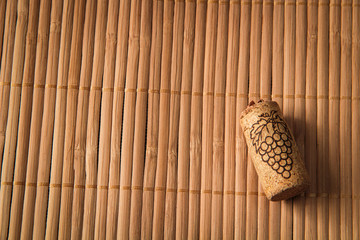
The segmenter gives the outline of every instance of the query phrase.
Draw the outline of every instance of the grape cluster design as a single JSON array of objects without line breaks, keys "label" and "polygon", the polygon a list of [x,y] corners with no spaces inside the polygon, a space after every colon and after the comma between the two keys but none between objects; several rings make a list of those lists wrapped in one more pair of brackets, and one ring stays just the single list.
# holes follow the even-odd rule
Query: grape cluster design
[{"label": "grape cluster design", "polygon": [[261,115],[259,121],[253,125],[250,135],[254,145],[257,153],[261,155],[263,161],[267,163],[273,170],[280,174],[286,179],[290,178],[293,161],[291,157],[292,150],[292,146],[291,135],[284,121],[279,116],[274,110],[270,114],[266,113]]}]

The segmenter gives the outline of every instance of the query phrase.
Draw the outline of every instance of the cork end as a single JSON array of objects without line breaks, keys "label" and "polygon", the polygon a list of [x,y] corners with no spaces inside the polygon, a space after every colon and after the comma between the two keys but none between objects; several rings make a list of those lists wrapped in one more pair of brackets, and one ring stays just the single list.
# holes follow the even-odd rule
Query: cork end
[{"label": "cork end", "polygon": [[306,191],[309,187],[309,182],[302,184],[290,187],[290,188],[285,189],[282,191],[274,195],[269,198],[270,201],[277,201],[286,200],[301,194],[302,193]]},{"label": "cork end", "polygon": [[246,109],[243,110],[240,116],[240,119],[244,118],[244,117],[255,109],[259,108],[266,105],[275,105],[279,108],[278,104],[274,101],[265,101],[262,99],[261,99],[257,102],[251,101],[246,108]]}]

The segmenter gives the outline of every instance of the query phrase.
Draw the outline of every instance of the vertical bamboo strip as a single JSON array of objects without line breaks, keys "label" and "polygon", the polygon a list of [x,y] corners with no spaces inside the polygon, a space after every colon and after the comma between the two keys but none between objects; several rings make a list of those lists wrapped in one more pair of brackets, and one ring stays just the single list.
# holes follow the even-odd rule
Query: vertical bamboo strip
[{"label": "vertical bamboo strip", "polygon": [[[260,72],[260,99],[267,100],[271,100],[271,82],[272,54],[272,41],[273,19],[273,1],[264,1],[262,10],[263,12],[262,36],[261,37],[261,49]],[[257,233],[258,239],[269,239],[269,202],[266,197],[260,183],[259,182],[258,190],[259,194],[258,199],[258,229]]]},{"label": "vertical bamboo strip", "polygon": [[305,161],[307,169],[309,172],[311,184],[306,196],[305,209],[305,238],[317,238],[317,225],[316,221],[317,217],[316,201],[317,179],[316,173],[317,151],[316,141],[317,137],[316,130],[316,122],[317,102],[316,98],[317,90],[317,53],[318,23],[317,24],[318,16],[318,1],[309,1],[307,4],[307,22],[308,26],[307,33],[307,43],[306,76],[306,86],[305,101],[306,109],[305,122],[306,126],[305,131]]},{"label": "vertical bamboo strip", "polygon": [[121,163],[119,207],[118,226],[117,239],[129,239],[130,210],[131,192],[132,161],[133,157],[134,126],[136,94],[139,60],[140,44],[139,35],[140,37],[141,13],[141,1],[133,1],[131,5],[130,18],[128,61],[126,72],[126,81],[123,125],[126,126],[123,130],[121,152]]},{"label": "vertical bamboo strip", "polygon": [[[82,234],[82,229],[84,206],[85,184],[85,155],[86,135],[87,123],[88,101],[93,60],[95,23],[96,15],[96,6],[97,2],[94,0],[86,1],[86,11],[83,29],[82,52],[79,86],[79,90],[77,98],[77,102],[76,119],[74,133],[74,187],[72,213],[71,222],[72,220],[71,239],[80,239]],[[73,74],[76,78],[79,70],[74,67],[74,72],[69,74]],[[81,60],[76,60],[78,56],[74,52],[74,61],[79,61]]]},{"label": "vertical bamboo strip", "polygon": [[4,29],[5,21],[5,15],[6,5],[7,1],[5,0],[1,0],[0,3],[0,55],[2,54],[3,40]]},{"label": "vertical bamboo strip", "polygon": [[[68,16],[64,15],[68,20],[65,22],[68,34],[63,33],[62,36],[66,50],[63,54],[63,64],[59,65],[58,85],[55,115],[55,122],[53,144],[53,148],[50,184],[49,202],[47,216],[46,230],[45,235],[47,239],[52,239],[57,238],[58,234],[59,215],[60,209],[61,180],[63,161],[64,139],[68,138],[65,130],[74,132],[73,123],[67,119],[72,119],[76,111],[73,110],[73,104],[77,105],[77,89],[81,63],[80,59],[82,39],[82,30],[79,29],[79,25],[83,26],[84,10],[84,1],[76,1],[75,6],[73,2],[64,7],[64,13],[70,11],[70,19]],[[73,150],[68,147],[65,141],[65,156],[73,154]],[[68,92],[59,89],[60,86],[67,86]],[[74,8],[74,18],[72,19],[71,8]],[[72,25],[72,21],[74,26],[73,30],[68,24]],[[71,53],[70,50],[70,43],[71,45]],[[71,31],[74,33],[71,35]],[[73,139],[69,141],[73,142]]]},{"label": "vertical bamboo strip", "polygon": [[360,155],[360,126],[359,122],[360,118],[360,106],[359,102],[360,98],[360,43],[360,33],[359,29],[360,23],[360,9],[359,2],[357,2],[357,6],[353,0],[352,19],[352,110],[351,108],[352,116],[352,160],[352,200],[353,222],[352,226],[353,228],[353,239],[360,239],[360,197],[360,188],[359,186],[360,180],[358,172],[360,171],[360,163],[359,159]]},{"label": "vertical bamboo strip", "polygon": [[3,153],[5,141],[5,135],[7,120],[9,104],[9,98],[10,90],[13,59],[14,43],[17,15],[17,10],[18,0],[8,1],[6,5],[5,22],[4,36],[0,36],[3,38],[3,43],[2,47],[3,49],[1,58],[0,85],[0,165],[0,173],[3,159]]},{"label": "vertical bamboo strip", "polygon": [[[250,46],[249,76],[249,101],[257,101],[260,96],[260,63],[261,51],[262,7],[263,1],[257,2],[252,2],[251,13]],[[246,209],[247,207],[246,216],[246,239],[255,239],[257,236],[258,199],[258,179],[256,171],[252,163],[249,155],[248,154],[247,177],[247,186]]]},{"label": "vertical bamboo strip", "polygon": [[[236,108],[229,111],[236,111],[236,124],[235,128],[236,132],[236,136],[235,169],[237,174],[235,174],[235,215],[234,238],[237,239],[245,239],[246,227],[246,192],[247,154],[247,149],[245,139],[241,128],[239,119],[242,111],[246,108],[248,99],[249,58],[250,40],[251,10],[251,2],[243,0],[241,2],[241,13],[236,1],[230,5],[229,22],[228,58],[227,63],[229,70],[227,71],[225,109],[226,112],[227,101],[229,101],[236,96]],[[223,217],[224,222],[229,213],[224,212]],[[224,168],[227,163],[225,154]],[[228,173],[224,170],[224,177]],[[240,29],[237,27],[239,24],[240,20]],[[224,181],[224,192],[226,186]],[[225,139],[225,145],[227,140]]]},{"label": "vertical bamboo strip", "polygon": [[[277,102],[282,110],[283,104],[283,83],[284,49],[284,0],[274,0],[273,26],[273,56],[272,60],[273,64],[272,71],[272,100]],[[281,232],[281,202],[270,202],[269,209],[269,237],[272,239],[279,239]]]},{"label": "vertical bamboo strip", "polygon": [[[18,115],[19,119],[19,124],[14,135],[16,143],[14,143],[14,150],[15,166],[13,184],[13,189],[11,203],[10,222],[8,239],[19,239],[20,237],[21,218],[23,206],[23,202],[25,183],[26,163],[28,146],[29,134],[31,106],[35,67],[37,33],[38,29],[40,0],[35,0],[30,2],[29,3],[29,14],[28,27],[26,35],[25,57],[24,68],[22,76],[22,85],[21,94],[19,94],[19,100],[21,103]],[[24,148],[25,144],[26,151]]]},{"label": "vertical bamboo strip", "polygon": [[[95,31],[94,49],[93,62],[90,91],[88,99],[84,100],[84,104],[88,102],[88,116],[87,114],[88,121],[87,125],[86,150],[85,167],[86,165],[86,178],[84,210],[82,237],[84,239],[93,239],[94,237],[96,209],[96,202],[97,188],[101,188],[97,184],[97,174],[98,152],[99,121],[102,81],[104,67],[105,47],[107,23],[108,5],[108,0],[104,1],[98,1]],[[72,179],[72,172],[68,172],[66,177],[64,174],[63,178]],[[69,191],[68,199],[72,199],[72,195]],[[85,123],[81,123],[82,126]]]},{"label": "vertical bamboo strip", "polygon": [[317,64],[318,68],[317,73],[317,131],[317,147],[318,145],[317,158],[318,162],[317,167],[317,190],[318,194],[317,201],[317,239],[329,239],[329,211],[328,204],[329,200],[328,195],[328,170],[329,172],[328,164],[329,154],[328,156],[329,146],[329,100],[328,96],[329,92],[329,41],[329,4],[328,0],[319,2],[318,13],[318,55]]},{"label": "vertical bamboo strip", "polygon": [[[21,85],[22,87],[25,49],[25,44],[28,21],[29,9],[29,2],[23,0],[18,2],[17,11],[18,18],[16,22],[16,27],[14,43],[14,55],[11,76],[11,84],[9,100],[9,110],[8,112],[5,139],[5,147],[3,156],[1,180],[2,183],[11,183],[13,179],[17,133],[18,127],[18,122],[20,103]],[[2,184],[0,191],[0,238],[6,239],[8,232],[12,188],[12,184]],[[38,9],[30,9],[34,12],[38,11]]]},{"label": "vertical bamboo strip", "polygon": [[215,66],[217,33],[218,3],[217,1],[210,1],[207,6],[206,23],[205,51],[204,60],[204,70],[203,97],[202,132],[202,145],[201,168],[201,184],[200,207],[200,239],[210,239],[211,235],[211,210],[212,176],[213,138],[214,110],[214,96],[215,74]]},{"label": "vertical bamboo strip", "polygon": [[159,114],[160,108],[159,104],[160,94],[161,62],[163,27],[163,1],[154,1],[153,4],[152,34],[150,58],[150,67],[148,99],[147,122],[147,133],[145,163],[143,187],[141,226],[141,238],[146,239],[150,237],[152,233],[152,229],[154,198],[154,194],[155,176],[157,164],[158,141],[159,123]]},{"label": "vertical bamboo strip", "polygon": [[[69,61],[73,11],[73,2],[65,1],[58,4],[65,4],[57,7],[63,8],[61,30],[61,39],[58,35],[55,48],[60,48],[58,55],[57,76],[51,76],[51,79],[47,79],[46,84],[43,120],[40,147],[38,178],[37,176],[38,185],[36,195],[34,223],[34,230],[33,237],[37,239],[45,237],[45,230],[47,210],[50,172],[50,165],[58,171],[60,170],[53,158],[55,151],[52,155],[52,146],[56,147],[58,144],[53,142],[56,138],[56,127],[58,119],[57,113],[59,106],[64,105],[61,100],[63,94],[61,93],[67,86],[67,77]],[[52,220],[56,217],[51,214],[50,215]],[[57,85],[56,93],[55,90],[55,86]],[[55,178],[52,174],[51,179]]]},{"label": "vertical bamboo strip", "polygon": [[150,54],[150,48],[152,28],[151,24],[152,24],[151,18],[152,12],[152,5],[151,1],[142,2],[141,11],[140,36],[140,51],[139,56],[138,79],[135,111],[134,128],[134,136],[133,159],[132,161],[133,165],[133,172],[131,185],[132,193],[131,191],[130,216],[130,238],[135,239],[140,239],[141,235],[141,222],[142,202],[144,169],[145,149],[145,141],[147,113],[147,102],[149,82]]},{"label": "vertical bamboo strip", "polygon": [[171,78],[171,68],[172,50],[174,7],[174,1],[164,1],[163,34],[161,68],[160,104],[159,121],[159,132],[158,153],[155,181],[154,208],[152,238],[155,239],[163,239],[164,237],[165,199],[167,170],[168,155],[169,137],[170,110]]},{"label": "vertical bamboo strip", "polygon": [[[225,101],[226,79],[226,68],[227,56],[228,34],[229,8],[229,1],[220,1],[219,4],[218,14],[217,33],[215,68],[214,103],[214,109],[213,136],[212,143],[213,147],[212,160],[212,175],[211,216],[211,239],[222,239],[223,209],[223,197],[224,163],[224,139],[225,117]],[[233,81],[237,81],[235,77]]]},{"label": "vertical bamboo strip", "polygon": [[106,224],[107,198],[109,178],[110,147],[111,135],[112,105],[113,97],[114,77],[115,69],[116,47],[118,22],[119,4],[119,0],[109,0],[108,15],[106,35],[104,68],[103,83],[103,89],[101,99],[100,129],[99,148],[98,173],[97,180],[98,190],[96,203],[95,232],[95,239],[105,239],[106,233]]},{"label": "vertical bamboo strip", "polygon": [[[296,32],[295,36],[296,40],[295,53],[295,92],[294,115],[294,136],[298,147],[303,158],[305,155],[305,135],[304,131],[305,127],[305,92],[306,70],[306,41],[307,37],[306,8],[306,3],[302,0],[297,0],[296,5]],[[305,233],[305,216],[304,207],[305,201],[304,194],[303,194],[293,199],[293,238],[300,239],[304,239]]]},{"label": "vertical bamboo strip", "polygon": [[[41,88],[45,89],[44,100],[43,98],[44,105],[43,110],[41,107],[41,114],[36,116],[32,115],[32,122],[34,122],[34,129],[31,128],[28,164],[27,181],[27,186],[31,187],[26,191],[22,226],[21,238],[26,238],[33,235],[33,223],[34,215],[40,214],[40,212],[35,212],[36,206],[36,199],[47,202],[47,196],[35,198],[40,189],[47,192],[49,176],[42,176],[43,171],[50,165],[52,136],[53,130],[54,109],[55,105],[55,93],[57,78],[59,58],[60,38],[61,29],[62,9],[63,5],[62,1],[53,1],[51,13],[49,43],[49,47],[45,85],[36,83],[36,77],[34,88]],[[45,212],[40,208],[39,202],[37,209],[41,210],[43,215]],[[33,104],[40,104],[42,105],[42,102],[33,101]],[[33,113],[37,109],[33,106]],[[39,97],[34,94],[34,98]],[[35,123],[38,121],[42,123]],[[38,173],[38,167],[40,170]],[[40,176],[40,180],[37,178]]]},{"label": "vertical bamboo strip", "polygon": [[181,84],[180,105],[178,151],[177,193],[176,220],[176,239],[186,239],[188,235],[189,195],[189,171],[190,149],[190,122],[191,118],[190,114],[191,108],[192,74],[194,48],[195,28],[195,2],[186,1],[185,6],[185,17],[184,22],[183,45],[182,74]]},{"label": "vertical bamboo strip", "polygon": [[351,95],[352,75],[351,62],[352,20],[352,16],[351,1],[347,0],[341,0],[341,42],[340,87],[340,125],[339,123],[340,131],[340,210],[340,235],[341,239],[351,239],[353,235],[352,234],[352,179],[351,139],[352,132],[351,129]]},{"label": "vertical bamboo strip", "polygon": [[[284,117],[290,129],[293,129],[294,124],[294,120],[295,76],[295,51],[296,43],[295,45],[296,17],[296,11],[295,0],[285,0],[284,17],[284,61],[283,84],[283,111]],[[287,239],[292,238],[293,230],[293,199],[289,199],[281,202],[281,238]]]},{"label": "vertical bamboo strip", "polygon": [[173,26],[174,30],[173,35],[171,69],[171,85],[170,108],[169,142],[168,147],[168,156],[167,173],[166,192],[164,230],[164,239],[175,239],[176,231],[176,209],[177,187],[178,152],[179,117],[180,112],[180,95],[182,75],[183,51],[184,25],[185,2],[175,1],[174,12],[174,24]]},{"label": "vertical bamboo strip", "polygon": [[199,239],[200,215],[200,195],[201,173],[201,160],[202,148],[201,144],[202,140],[201,136],[202,120],[202,99],[203,91],[204,69],[205,35],[206,13],[206,2],[202,1],[197,1],[196,8],[195,31],[193,66],[192,79],[193,77],[192,88],[190,130],[190,166],[189,173],[190,171],[189,190],[189,207],[188,230],[188,239]]},{"label": "vertical bamboo strip", "polygon": [[[19,220],[19,226],[14,226],[12,227],[20,231],[24,238],[32,235],[32,227],[36,190],[36,184],[38,164],[39,150],[43,109],[44,93],[45,81],[48,69],[47,63],[48,59],[48,54],[51,56],[48,51],[49,41],[48,42],[50,27],[50,15],[51,1],[43,1],[40,6],[39,23],[36,56],[34,83],[34,90],[32,95],[30,92],[28,98],[33,98],[32,105],[29,109],[31,113],[31,123],[29,132],[24,134],[29,134],[29,143],[18,145],[17,153],[17,157],[21,157],[17,161],[27,161],[26,169],[24,166],[24,179],[26,175],[25,192],[22,217]],[[24,120],[24,124],[20,120],[20,126],[23,126],[20,130],[24,131],[30,125],[24,126],[26,123],[30,124]],[[26,120],[30,121],[30,117],[25,115]],[[21,106],[26,102],[22,102]],[[15,229],[14,232],[18,232]]]}]

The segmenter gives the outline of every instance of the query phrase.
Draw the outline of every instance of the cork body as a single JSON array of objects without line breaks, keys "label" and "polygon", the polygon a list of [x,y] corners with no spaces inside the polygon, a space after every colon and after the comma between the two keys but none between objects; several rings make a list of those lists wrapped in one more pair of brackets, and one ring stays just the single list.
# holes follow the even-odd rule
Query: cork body
[{"label": "cork body", "polygon": [[243,111],[240,118],[240,122],[247,144],[250,156],[257,172],[264,191],[268,199],[275,201],[287,199],[297,195],[305,191],[309,185],[309,177],[305,168],[304,164],[293,136],[284,120],[283,116],[277,103],[272,101],[261,101],[255,104],[250,105]]}]

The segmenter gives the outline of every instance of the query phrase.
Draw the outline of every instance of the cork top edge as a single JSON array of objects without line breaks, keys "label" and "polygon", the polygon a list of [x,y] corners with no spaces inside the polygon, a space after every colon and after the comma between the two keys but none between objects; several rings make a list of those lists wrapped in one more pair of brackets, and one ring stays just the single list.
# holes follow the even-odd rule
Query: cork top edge
[{"label": "cork top edge", "polygon": [[268,104],[269,105],[276,105],[278,106],[277,102],[273,101],[265,101],[262,99],[261,99],[257,102],[251,101],[246,108],[246,109],[243,110],[240,116],[240,119],[244,118],[246,115],[255,109],[256,109],[260,107]]}]

